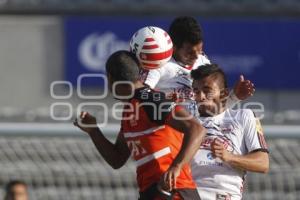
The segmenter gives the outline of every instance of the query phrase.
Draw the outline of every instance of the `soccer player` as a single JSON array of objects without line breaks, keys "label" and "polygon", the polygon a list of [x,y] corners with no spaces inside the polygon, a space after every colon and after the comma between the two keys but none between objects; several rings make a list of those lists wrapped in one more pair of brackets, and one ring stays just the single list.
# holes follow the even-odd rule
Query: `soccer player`
[{"label": "soccer player", "polygon": [[27,200],[29,199],[28,188],[27,184],[24,182],[20,180],[15,180],[8,182],[5,188],[6,193],[4,199],[5,200]]},{"label": "soccer player", "polygon": [[121,122],[121,128],[115,145],[106,139],[100,129],[96,126],[96,119],[87,112],[82,112],[79,119],[74,124],[87,133],[91,138],[99,152],[107,162],[115,169],[122,167],[126,162],[131,154],[136,163],[137,169],[137,180],[140,192],[140,199],[145,200],[161,199],[159,195],[174,195],[173,199],[200,199],[192,177],[189,163],[199,147],[206,132],[204,128],[190,115],[183,109],[172,101],[167,100],[164,93],[155,91],[144,85],[139,79],[139,71],[138,62],[134,54],[126,51],[118,51],[110,56],[106,64],[106,68],[109,88],[118,99],[122,99],[124,103],[123,118]]},{"label": "soccer player", "polygon": [[224,100],[228,94],[226,78],[224,73],[217,65],[210,64],[199,67],[190,73],[193,80],[193,90],[195,94],[195,99],[198,105],[198,111],[200,115],[198,118],[201,123],[207,130],[206,136],[194,158],[191,165],[192,169],[193,177],[196,182],[201,199],[210,200],[240,200],[242,197],[243,184],[245,177],[247,171],[263,173],[267,173],[269,169],[269,162],[268,151],[260,123],[255,117],[254,113],[249,109],[240,109],[234,110],[225,108]]},{"label": "soccer player", "polygon": [[[147,71],[146,69],[141,76],[145,84],[151,87],[166,93],[169,98],[173,97],[175,93],[178,94],[178,99],[182,101],[192,98],[192,82],[190,75],[191,70],[206,64],[210,64],[210,62],[203,51],[203,40],[202,31],[199,25],[195,19],[191,17],[177,17],[171,24],[168,32],[173,42],[173,55],[170,61],[161,67],[162,68]],[[227,107],[231,107],[236,104],[239,100],[243,100],[250,96],[252,96],[254,92],[254,86],[249,80],[245,80],[242,75],[236,84],[233,92],[229,96],[227,102]]]}]

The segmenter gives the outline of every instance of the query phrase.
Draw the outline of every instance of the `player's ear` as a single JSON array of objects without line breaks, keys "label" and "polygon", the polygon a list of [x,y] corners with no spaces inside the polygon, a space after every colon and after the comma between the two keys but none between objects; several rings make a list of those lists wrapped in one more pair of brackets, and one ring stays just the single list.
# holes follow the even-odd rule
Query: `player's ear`
[{"label": "player's ear", "polygon": [[229,95],[229,89],[228,88],[224,88],[223,90],[222,88],[220,95],[220,99],[227,99],[227,98]]}]

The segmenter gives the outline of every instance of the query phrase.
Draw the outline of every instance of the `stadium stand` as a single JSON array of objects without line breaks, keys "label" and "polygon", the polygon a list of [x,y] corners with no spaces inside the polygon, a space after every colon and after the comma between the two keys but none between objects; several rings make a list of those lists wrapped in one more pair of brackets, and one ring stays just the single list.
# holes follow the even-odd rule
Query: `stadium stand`
[{"label": "stadium stand", "polygon": [[[26,137],[22,136],[0,136],[0,185],[3,189],[4,184],[12,179],[22,179],[30,185],[32,199],[37,200],[94,200],[98,199],[107,200],[126,200],[137,199],[137,189],[135,178],[134,164],[131,160],[123,167],[119,170],[114,170],[108,166],[105,162],[98,154],[89,138],[82,136],[30,136]],[[294,200],[298,199],[300,192],[300,157],[298,153],[300,144],[300,140],[288,139],[267,139],[269,145],[271,166],[269,173],[265,175],[252,173],[248,173],[246,184],[246,191],[244,195],[244,200],[281,200],[283,199]]]},{"label": "stadium stand", "polygon": [[[0,185],[2,189],[7,182],[14,179],[20,179],[29,184],[31,200],[128,200],[137,199],[138,194],[135,178],[135,164],[130,160],[121,170],[114,170],[108,166],[97,152],[91,141],[81,132],[74,134],[70,130],[58,132],[52,130],[64,123],[72,124],[71,120],[66,121],[53,120],[50,116],[50,106],[54,100],[50,98],[50,82],[54,80],[61,80],[63,76],[64,44],[62,19],[66,16],[74,15],[121,16],[154,16],[187,14],[204,17],[235,16],[257,17],[262,16],[282,18],[300,16],[300,0],[189,0],[182,1],[176,0],[72,0],[0,0],[0,12],[1,38],[2,49],[0,52],[1,70],[0,130]],[[285,125],[300,125],[299,91],[283,91],[269,90],[261,91],[258,87],[256,93],[252,100],[261,102],[265,107],[264,117],[261,124],[274,126],[271,130],[276,132],[275,137],[267,138],[270,152],[270,172],[266,174],[248,173],[244,196],[244,200],[298,200],[300,195],[300,149],[299,126],[293,132],[293,137],[287,137],[289,130],[285,130]],[[63,108],[57,111],[56,116],[62,117],[69,111]],[[109,123],[117,122],[111,115],[111,110],[108,111]],[[73,99],[69,102],[75,107],[81,100]],[[18,122],[25,122],[30,131],[24,129]],[[39,128],[30,127],[32,122],[40,124]],[[4,191],[0,189],[0,198],[4,196]],[[104,103],[112,103],[110,98]],[[13,129],[6,128],[8,123]],[[75,111],[71,119],[75,118]],[[21,87],[28,84],[30,87]]]}]

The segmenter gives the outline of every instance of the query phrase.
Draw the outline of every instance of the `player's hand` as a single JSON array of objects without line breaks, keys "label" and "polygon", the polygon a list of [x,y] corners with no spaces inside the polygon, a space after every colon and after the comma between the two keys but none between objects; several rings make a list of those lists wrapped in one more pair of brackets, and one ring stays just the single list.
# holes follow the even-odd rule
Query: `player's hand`
[{"label": "player's hand", "polygon": [[245,80],[243,75],[240,75],[240,77],[238,81],[235,85],[234,88],[234,92],[238,99],[243,100],[247,99],[248,97],[253,96],[254,92],[255,92],[255,88],[253,83],[249,80]]},{"label": "player's hand", "polygon": [[163,174],[159,183],[160,188],[166,191],[171,191],[176,188],[176,181],[178,176],[179,176],[181,169],[181,167],[177,166],[170,166],[170,168]]},{"label": "player's hand", "polygon": [[226,149],[222,141],[221,141],[217,139],[215,139],[211,144],[211,150],[214,157],[219,158],[223,161],[226,162],[228,162],[232,154]]},{"label": "player's hand", "polygon": [[98,130],[96,119],[95,117],[91,115],[87,112],[81,112],[79,118],[75,119],[74,124],[74,125],[78,127],[85,132],[89,134],[90,134]]}]

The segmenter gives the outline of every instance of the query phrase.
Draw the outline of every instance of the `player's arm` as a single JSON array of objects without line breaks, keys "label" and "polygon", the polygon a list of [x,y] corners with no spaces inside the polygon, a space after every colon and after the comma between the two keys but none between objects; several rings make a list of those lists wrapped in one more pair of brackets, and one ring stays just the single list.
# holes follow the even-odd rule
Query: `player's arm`
[{"label": "player's arm", "polygon": [[170,120],[167,121],[167,124],[184,134],[183,141],[181,148],[175,159],[168,170],[164,175],[165,183],[168,183],[170,190],[176,187],[176,178],[179,174],[181,169],[185,164],[189,163],[199,148],[204,137],[206,133],[206,129],[198,123],[196,119],[194,118],[183,109],[175,109]]},{"label": "player's arm", "polygon": [[214,156],[219,158],[233,167],[238,169],[247,171],[263,173],[267,173],[269,169],[269,157],[267,152],[261,151],[259,150],[251,152],[245,155],[236,155],[231,153],[224,148],[223,143],[217,140],[215,140],[212,144],[212,151]]},{"label": "player's arm", "polygon": [[[108,139],[107,140],[101,131],[96,125],[96,119],[88,113],[86,112],[82,112],[80,116],[80,121],[79,123],[77,119],[74,123],[74,125],[78,127],[89,135],[92,140],[98,151],[103,157],[105,160],[112,168],[117,169],[121,167],[125,164],[128,159],[130,155],[130,150],[129,150],[124,138],[122,134],[119,134],[115,144],[111,143]],[[89,126],[84,126],[87,125]]]},{"label": "player's arm", "polygon": [[239,79],[235,85],[233,91],[231,91],[226,102],[226,108],[230,108],[234,107],[237,103],[248,98],[254,94],[255,90],[254,84],[249,80],[245,80],[243,75],[242,74],[239,78]]},{"label": "player's arm", "polygon": [[250,110],[243,110],[240,116],[242,131],[244,142],[248,151],[248,153],[244,155],[236,155],[231,153],[227,151],[223,145],[223,143],[216,139],[212,144],[212,151],[214,156],[218,157],[232,166],[240,169],[250,171],[263,173],[267,173],[269,169],[269,158],[267,146],[259,120],[255,117],[253,112]]}]

